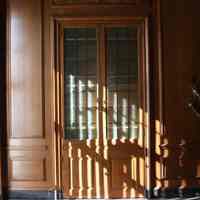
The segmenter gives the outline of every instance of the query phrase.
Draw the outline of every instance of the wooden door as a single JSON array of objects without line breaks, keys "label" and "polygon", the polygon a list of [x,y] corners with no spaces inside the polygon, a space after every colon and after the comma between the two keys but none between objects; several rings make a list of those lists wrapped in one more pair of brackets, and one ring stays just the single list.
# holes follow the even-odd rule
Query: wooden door
[{"label": "wooden door", "polygon": [[147,67],[145,64],[145,28],[143,20],[115,21],[116,20],[104,21],[98,20],[91,23],[81,22],[67,23],[63,22],[60,27],[60,61],[61,65],[60,70],[60,110],[61,122],[63,133],[61,153],[62,163],[61,161],[62,174],[61,178],[63,191],[65,197],[79,198],[121,198],[140,197],[144,196],[145,184],[146,184],[145,175],[146,170],[145,165],[145,139],[148,128],[147,117],[148,113],[147,106],[147,99],[146,78]]}]

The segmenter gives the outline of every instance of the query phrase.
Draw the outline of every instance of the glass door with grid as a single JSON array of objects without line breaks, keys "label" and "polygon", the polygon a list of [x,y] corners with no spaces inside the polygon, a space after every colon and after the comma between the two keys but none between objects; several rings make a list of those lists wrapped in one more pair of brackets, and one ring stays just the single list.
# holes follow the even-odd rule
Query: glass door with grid
[{"label": "glass door with grid", "polygon": [[80,198],[120,198],[139,197],[144,195],[145,179],[145,135],[147,124],[145,121],[146,103],[146,72],[144,49],[144,24],[141,22],[133,22],[121,23],[111,22],[107,23],[101,22],[86,25],[75,23],[77,25],[69,25],[63,24],[61,29],[62,35],[60,45],[61,57],[60,55],[61,65],[61,107],[63,132],[62,149],[62,182],[64,193],[66,197]]}]

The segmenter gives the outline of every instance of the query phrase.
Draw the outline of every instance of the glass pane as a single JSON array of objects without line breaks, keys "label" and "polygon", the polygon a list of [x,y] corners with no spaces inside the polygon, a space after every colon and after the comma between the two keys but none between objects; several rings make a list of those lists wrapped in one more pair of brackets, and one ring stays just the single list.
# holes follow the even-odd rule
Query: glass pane
[{"label": "glass pane", "polygon": [[137,29],[128,27],[126,28],[109,28],[106,33],[107,35],[106,39],[107,41],[107,86],[108,90],[107,99],[107,107],[108,111],[107,120],[107,135],[109,139],[132,138],[134,139],[137,138],[138,132],[138,120],[139,116],[138,112],[139,98],[138,91],[139,93],[138,84],[138,59],[137,36]]},{"label": "glass pane", "polygon": [[76,139],[80,140],[87,139],[92,139],[97,137],[97,123],[96,119],[97,111],[96,102],[97,98],[97,50],[96,29],[92,28],[66,28],[64,31],[64,106],[65,128],[65,139]]}]

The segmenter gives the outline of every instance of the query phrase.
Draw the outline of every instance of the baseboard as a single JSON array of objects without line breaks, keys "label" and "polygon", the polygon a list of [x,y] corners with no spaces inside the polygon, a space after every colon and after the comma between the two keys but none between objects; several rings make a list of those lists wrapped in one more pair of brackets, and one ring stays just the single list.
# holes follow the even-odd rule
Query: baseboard
[{"label": "baseboard", "polygon": [[[199,197],[200,200],[200,187],[198,188],[182,188],[184,189],[176,188],[166,188],[147,190],[145,192],[145,198],[147,199],[156,198],[160,199],[177,198],[184,198]],[[8,191],[7,198],[5,199],[12,200],[22,199],[25,200],[46,200],[63,199],[63,197],[62,192],[58,191],[48,192],[50,191]],[[0,196],[0,200],[2,199]]]},{"label": "baseboard", "polygon": [[44,200],[51,199],[49,200],[58,199],[62,199],[62,193],[57,191],[50,192],[48,191],[8,191],[7,198],[9,200],[19,199],[36,200]]},{"label": "baseboard", "polygon": [[198,188],[167,188],[155,189],[152,191],[151,192],[152,195],[151,198],[160,198],[164,199],[169,198],[184,198],[199,197],[200,199],[200,187]]}]

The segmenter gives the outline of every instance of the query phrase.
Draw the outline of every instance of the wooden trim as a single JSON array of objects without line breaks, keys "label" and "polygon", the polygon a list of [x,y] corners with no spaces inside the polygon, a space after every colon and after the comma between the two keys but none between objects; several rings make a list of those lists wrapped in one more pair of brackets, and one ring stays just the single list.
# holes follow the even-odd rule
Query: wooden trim
[{"label": "wooden trim", "polygon": [[[6,199],[10,200],[15,199],[28,199],[32,200],[33,198],[38,199],[54,199],[56,196],[58,199],[62,199],[63,197],[63,196],[62,192],[58,190],[48,191],[23,191],[19,190],[17,191],[12,190],[14,191],[9,191],[8,195]],[[158,198],[163,198],[161,199],[168,198],[178,198],[176,197],[183,198],[187,198],[192,197],[195,199],[199,199],[200,188],[190,187],[192,188],[187,187],[189,188],[182,188],[184,189],[178,188],[174,188],[168,189],[153,191],[154,195]],[[105,200],[100,198],[99,200]]]},{"label": "wooden trim", "polygon": [[135,5],[139,4],[140,0],[132,0],[126,1],[128,0],[124,1],[120,2],[120,1],[118,2],[110,0],[111,1],[105,0],[82,0],[74,1],[74,3],[72,2],[67,2],[64,0],[51,0],[51,6],[55,7],[72,6],[88,5],[92,6],[90,5],[132,5],[137,6]]},{"label": "wooden trim", "polygon": [[190,187],[182,188],[178,187],[174,187],[172,188],[166,188],[155,190],[153,192],[155,197],[158,198],[166,199],[168,198],[172,199],[170,198],[178,198],[176,197],[183,199],[181,198],[191,199],[189,198],[194,199],[198,199],[200,198],[199,195],[200,191],[199,187]]},{"label": "wooden trim", "polygon": [[61,83],[60,77],[57,72],[60,71],[61,66],[60,65],[60,61],[58,58],[58,57],[60,54],[60,44],[59,40],[60,30],[60,25],[54,22],[56,21],[52,18],[51,17],[52,32],[53,32],[51,40],[53,44],[52,45],[52,54],[53,60],[52,60],[54,71],[54,99],[55,105],[54,103],[55,115],[55,121],[54,125],[55,131],[55,138],[54,151],[56,155],[56,158],[54,163],[55,165],[55,171],[56,175],[55,182],[55,186],[61,189],[61,176],[62,178],[61,171],[61,160],[62,158],[61,153],[62,155],[61,146],[62,146],[61,143],[62,143],[61,138],[63,134],[63,132],[61,124],[61,118],[62,114],[60,111],[61,100],[60,95],[61,95],[60,92],[61,91],[60,86],[60,81]]},{"label": "wooden trim", "polygon": [[6,60],[7,62],[6,53],[6,41],[7,37],[6,33],[7,29],[6,25],[7,15],[7,1],[1,1],[0,4],[0,22],[1,26],[0,51],[0,63],[1,67],[0,72],[0,81],[1,79],[0,86],[1,99],[0,102],[0,138],[1,136],[0,145],[0,198],[4,199],[5,193],[6,193],[5,189],[7,184],[7,177],[5,177],[5,174],[7,174],[5,167],[6,167],[7,158],[7,154],[5,149],[2,149],[6,146],[7,140],[7,123],[6,116],[7,118],[6,108],[7,104],[6,89],[7,85],[6,84]]},{"label": "wooden trim", "polygon": [[159,111],[161,127],[160,133],[163,135],[164,135],[164,125],[163,127],[164,121],[164,110],[163,106],[164,101],[163,94],[164,94],[163,87],[163,77],[162,56],[162,34],[161,17],[161,4],[160,0],[155,0],[155,16],[156,32],[157,32],[156,36],[157,48],[155,48],[155,52],[157,49],[157,53],[158,71],[158,77],[159,95]]},{"label": "wooden trim", "polygon": [[15,199],[31,199],[29,200],[36,199],[62,199],[62,192],[58,190],[48,191],[43,190],[41,191],[34,191],[26,190],[28,191],[18,190],[11,190],[13,191],[9,191],[6,199],[10,200]]},{"label": "wooden trim", "polygon": [[[150,36],[150,61],[151,65],[150,70],[151,77],[154,81],[152,88],[153,93],[151,97],[151,111],[152,115],[151,122],[151,138],[150,136],[151,144],[151,152],[152,150],[151,157],[151,188],[158,187],[156,184],[155,180],[156,174],[155,168],[156,156],[157,158],[155,149],[157,148],[156,139],[156,134],[160,134],[161,139],[160,143],[163,143],[163,137],[165,133],[164,128],[164,99],[163,82],[163,78],[162,53],[162,38],[161,15],[161,0],[153,0],[152,3],[152,11],[153,9],[152,15],[150,21],[150,25],[151,25],[149,34]],[[160,172],[159,172],[163,178],[164,176],[164,167],[162,163],[161,162]]]},{"label": "wooden trim", "polygon": [[106,139],[106,132],[104,128],[106,124],[105,125],[106,121],[105,110],[107,106],[108,105],[103,105],[105,104],[104,100],[106,100],[106,96],[105,96],[107,92],[106,83],[106,66],[107,68],[106,61],[106,55],[105,32],[105,28],[104,26],[100,26],[99,28],[100,32],[99,44],[100,52],[99,51],[100,59],[100,72],[99,77],[100,75],[99,86],[100,90],[99,101],[100,104],[99,109],[100,123],[99,121],[100,127],[100,133],[102,133],[102,137],[100,137],[100,140],[102,144],[103,144]]},{"label": "wooden trim", "polygon": [[[135,18],[129,17],[124,19],[119,17],[98,18],[94,18],[88,22],[88,18],[62,18],[54,18],[56,26],[60,28],[56,30],[58,35],[59,34],[61,38],[59,39],[57,34],[57,41],[59,45],[60,52],[56,51],[57,52],[56,59],[58,67],[56,71],[59,70],[61,74],[56,82],[57,93],[56,91],[57,105],[56,109],[57,117],[61,112],[61,116],[57,118],[57,122],[62,128],[57,130],[58,132],[57,137],[59,137],[58,135],[64,135],[63,124],[64,115],[63,110],[63,103],[64,95],[62,91],[63,77],[64,70],[63,67],[64,66],[63,59],[63,31],[64,27],[95,27],[100,30],[99,34],[100,38],[100,44],[99,42],[98,47],[101,57],[97,59],[99,63],[98,70],[98,81],[100,79],[100,87],[106,84],[106,80],[105,76],[103,77],[99,77],[103,74],[105,75],[106,71],[106,50],[104,44],[105,34],[104,27],[120,26],[122,23],[126,24],[122,26],[124,26],[133,24],[138,27],[138,30],[142,31],[142,38],[139,39],[139,50],[142,57],[139,61],[139,65],[141,66],[140,81],[142,76],[145,82],[141,85],[139,90],[142,91],[141,96],[142,100],[141,105],[144,110],[149,114],[149,102],[148,104],[149,98],[149,83],[147,82],[149,79],[148,75],[149,69],[146,69],[148,61],[148,50],[145,51],[143,50],[145,46],[148,48],[148,40],[147,36],[148,30],[148,22],[147,18]],[[149,138],[150,131],[145,132],[144,139],[143,143],[146,143],[147,136]],[[104,121],[103,111],[99,110],[100,121]],[[99,109],[103,109],[103,103],[102,98],[99,102]],[[146,156],[145,161],[147,164],[147,160],[150,160],[150,151]],[[145,120],[144,124],[147,130],[150,122]],[[150,173],[148,168],[148,173],[146,166],[144,170],[145,172],[145,176]],[[145,180],[145,186],[150,185],[149,180]],[[99,96],[103,96],[103,91],[99,91]],[[99,131],[102,132],[103,127],[100,127]],[[64,150],[60,149],[61,153]],[[61,63],[58,63],[60,59]],[[146,119],[145,116],[142,118]],[[62,146],[64,141],[62,141]],[[147,151],[145,149],[144,153]],[[59,166],[62,168],[62,165]]]},{"label": "wooden trim", "polygon": [[[158,75],[157,86],[158,84],[158,94],[159,112],[160,130],[160,135],[163,136],[164,136],[165,132],[164,131],[164,101],[163,94],[164,96],[163,85],[163,76],[162,57],[162,36],[161,17],[161,1],[159,0],[155,0],[155,18],[154,22],[156,27],[154,28],[156,29],[155,31],[157,32],[155,38],[156,36],[156,46],[154,47],[154,51],[158,51],[155,53],[157,57],[157,61]],[[165,176],[164,167],[165,166],[161,165],[161,176],[163,177]],[[161,143],[163,143],[163,139],[161,139]]]},{"label": "wooden trim", "polygon": [[144,33],[144,42],[145,42],[144,46],[146,47],[145,50],[144,55],[145,53],[145,63],[146,69],[145,73],[146,77],[146,82],[145,86],[146,90],[146,101],[145,105],[148,107],[146,107],[147,117],[147,125],[149,128],[145,131],[147,131],[146,136],[146,142],[145,140],[146,145],[145,145],[147,150],[146,155],[147,156],[146,163],[147,168],[146,173],[146,189],[149,190],[150,190],[151,186],[151,172],[152,168],[151,163],[151,122],[150,124],[151,120],[152,116],[151,117],[150,98],[151,93],[150,90],[150,85],[151,83],[150,78],[150,74],[149,55],[149,20],[150,19],[146,18],[144,24],[145,28]]},{"label": "wooden trim", "polygon": [[136,6],[128,4],[122,4],[124,5],[116,4],[110,4],[103,5],[105,4],[95,5],[97,4],[91,5],[73,5],[59,6],[55,6],[50,9],[51,15],[51,16],[63,19],[64,17],[67,21],[70,18],[88,18],[88,22],[90,22],[94,18],[98,18],[105,19],[108,17],[118,17],[122,18],[124,17],[128,18],[132,17],[139,18],[146,17],[151,15],[152,11],[150,7],[150,2],[147,0],[145,4],[143,5],[142,3]]},{"label": "wooden trim", "polygon": [[57,16],[52,17],[58,22],[59,22],[62,24],[66,24],[68,27],[77,25],[82,26],[87,26],[97,24],[105,24],[103,25],[110,24],[121,24],[122,26],[122,22],[128,24],[133,24],[134,21],[134,24],[139,24],[143,22],[145,18],[146,17],[135,17],[117,16],[112,16],[94,17],[75,17]]}]

